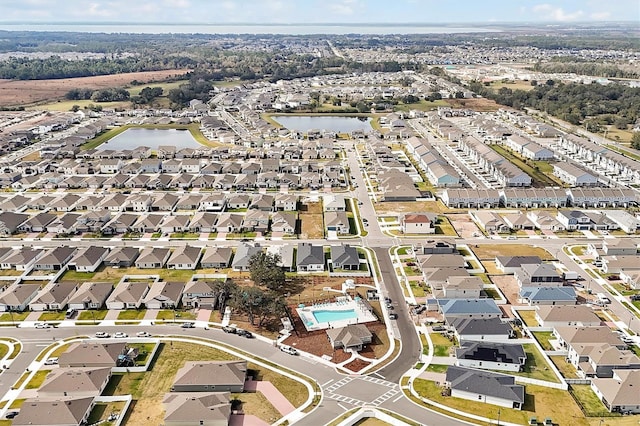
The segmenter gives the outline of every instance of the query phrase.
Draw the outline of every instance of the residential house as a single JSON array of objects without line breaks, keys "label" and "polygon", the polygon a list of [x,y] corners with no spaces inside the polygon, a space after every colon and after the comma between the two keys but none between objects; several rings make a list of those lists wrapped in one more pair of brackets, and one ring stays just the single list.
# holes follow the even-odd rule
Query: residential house
[{"label": "residential house", "polygon": [[74,398],[94,397],[102,394],[111,377],[111,368],[107,367],[90,367],[88,368],[58,368],[50,371],[46,376],[44,381],[37,391],[38,397],[43,398],[69,397]]},{"label": "residential house", "polygon": [[640,413],[640,394],[637,390],[638,383],[640,383],[640,369],[635,369],[631,370],[627,369],[621,370],[615,369],[611,378],[592,378],[590,387],[610,412],[629,414],[636,414]]},{"label": "residential house", "polygon": [[48,224],[55,220],[58,216],[54,214],[46,212],[42,212],[32,216],[18,227],[18,232],[36,232],[40,233],[45,231]]},{"label": "residential house", "polygon": [[327,195],[323,197],[323,208],[325,212],[335,211],[334,212],[338,211],[345,212],[346,210],[346,201],[344,196],[338,195]]},{"label": "residential house", "polygon": [[66,351],[59,355],[59,368],[95,368],[104,367],[111,368],[116,366],[119,355],[125,353],[128,347],[125,342],[102,343],[85,342],[71,343]]},{"label": "residential house", "polygon": [[542,259],[538,256],[496,256],[495,261],[497,269],[506,274],[512,274],[519,270],[520,270],[521,266],[526,264],[537,265],[542,264]]},{"label": "residential house", "polygon": [[449,299],[457,299],[480,298],[482,289],[483,289],[484,285],[481,279],[476,276],[454,275],[452,276],[448,276],[442,286],[442,297]]},{"label": "residential house", "polygon": [[264,194],[259,194],[253,198],[249,207],[249,209],[254,209],[261,210],[267,212],[271,212],[274,208],[274,198],[272,195]]},{"label": "residential house", "polygon": [[360,261],[357,249],[354,247],[347,244],[341,244],[336,246],[331,246],[331,261],[333,269],[340,269],[357,271],[360,267]]},{"label": "residential house", "polygon": [[597,176],[588,172],[587,171],[568,162],[558,162],[553,164],[553,175],[557,177],[565,183],[573,187],[584,186],[597,186],[599,183]]},{"label": "residential house", "polygon": [[221,233],[235,233],[240,231],[244,216],[237,214],[224,212],[219,215],[216,225],[216,232]]},{"label": "residential house", "polygon": [[41,289],[40,284],[13,284],[0,293],[0,312],[6,312],[11,311],[22,312],[26,310],[29,304],[36,296]]},{"label": "residential house", "polygon": [[448,323],[454,330],[454,335],[458,341],[479,341],[502,342],[507,342],[510,338],[515,336],[515,332],[509,324],[501,321],[501,319],[496,317],[492,318],[467,318],[453,317]]},{"label": "residential house", "polygon": [[479,225],[482,229],[491,234],[498,233],[505,233],[510,231],[509,227],[501,216],[495,212],[491,211],[474,211],[470,213],[472,217]]},{"label": "residential house", "polygon": [[74,269],[79,272],[95,272],[103,263],[109,252],[109,247],[90,246],[88,247],[79,249],[68,265],[70,269]]},{"label": "residential house", "polygon": [[232,266],[233,271],[243,271],[245,272],[249,270],[249,264],[252,257],[256,254],[262,251],[262,247],[256,243],[254,245],[246,243],[241,243],[237,248],[233,259]]},{"label": "residential house", "polygon": [[41,249],[36,249],[29,247],[23,247],[7,253],[1,258],[0,263],[1,269],[14,269],[18,271],[25,271],[29,269],[45,254],[45,250]]},{"label": "residential house", "polygon": [[81,398],[59,398],[51,400],[36,398],[27,398],[21,406],[19,415],[12,420],[12,425],[21,426],[64,426],[83,425],[87,423],[90,414],[95,404],[94,396]]},{"label": "residential house", "polygon": [[562,286],[564,282],[562,275],[558,273],[558,272],[553,264],[545,263],[539,264],[522,264],[519,270],[515,271],[515,277],[520,288],[527,287],[557,286]]},{"label": "residential house", "polygon": [[172,215],[170,216],[166,216],[162,223],[160,225],[160,231],[166,234],[187,232],[189,228],[189,215]]},{"label": "residential house", "polygon": [[462,342],[459,348],[456,348],[456,366],[463,367],[496,370],[512,372],[518,372],[523,370],[527,357],[524,348],[522,344],[511,344],[475,341],[469,341],[467,342]]},{"label": "residential house", "polygon": [[450,366],[447,370],[445,379],[447,386],[451,391],[451,396],[474,401],[479,401],[508,408],[520,409],[524,406],[525,398],[525,391],[524,386],[515,384],[515,377],[486,371],[454,366]]},{"label": "residential house", "polygon": [[275,233],[289,234],[291,235],[295,234],[297,221],[297,216],[296,214],[277,211],[271,217],[271,231]]},{"label": "residential house", "polygon": [[161,222],[165,219],[165,215],[161,214],[145,214],[140,216],[139,216],[138,220],[132,225],[132,230],[141,234],[148,233],[154,233],[159,232]]},{"label": "residential house", "polygon": [[247,373],[247,361],[188,361],[176,374],[174,382],[171,388],[171,392],[207,392],[211,391],[222,392],[231,392],[238,393],[243,392]]},{"label": "residential house", "polygon": [[435,224],[433,220],[426,214],[406,214],[402,217],[401,224],[401,229],[403,233],[408,234],[435,234]]},{"label": "residential house", "polygon": [[176,248],[169,258],[166,265],[170,269],[196,269],[201,253],[201,248],[187,245],[183,245]]},{"label": "residential house", "polygon": [[78,283],[71,281],[61,281],[44,287],[29,304],[29,309],[35,311],[56,310],[58,311],[66,309],[69,300],[78,289]]},{"label": "residential house", "polygon": [[114,288],[113,284],[108,282],[83,282],[76,292],[72,295],[68,302],[69,309],[83,310],[92,309],[102,309],[109,295],[110,295]]},{"label": "residential house", "polygon": [[63,246],[53,248],[48,251],[34,263],[34,270],[50,270],[55,271],[60,270],[71,260],[77,249],[73,247]]},{"label": "residential house", "polygon": [[336,232],[339,234],[349,234],[350,230],[349,220],[345,212],[341,211],[329,211],[324,213],[325,226],[328,232]]},{"label": "residential house", "polygon": [[13,234],[17,232],[18,228],[25,222],[29,219],[29,215],[26,214],[16,213],[9,211],[5,211],[0,213],[0,236],[8,236]]},{"label": "residential house", "polygon": [[592,309],[585,305],[560,305],[556,306],[548,305],[539,305],[534,313],[537,321],[541,327],[550,328],[575,326],[584,327],[597,326],[601,325],[601,319],[596,315]]},{"label": "residential house", "polygon": [[185,286],[185,283],[179,282],[172,282],[156,281],[151,286],[143,300],[144,305],[148,309],[160,310],[161,309],[176,309],[180,303],[182,296],[182,292]]},{"label": "residential house", "polygon": [[269,221],[270,219],[268,211],[258,210],[253,210],[251,209],[246,212],[242,222],[241,229],[246,232],[257,232],[264,233],[268,232],[269,228]]},{"label": "residential house", "polygon": [[449,321],[454,318],[498,318],[502,317],[502,312],[493,299],[438,299],[437,301],[440,309],[444,316],[446,321]]},{"label": "residential house", "polygon": [[166,426],[183,426],[187,425],[210,426],[227,426],[230,421],[231,411],[230,394],[226,392],[174,392],[165,394],[163,401],[164,412],[165,414],[163,424]]},{"label": "residential house", "polygon": [[188,282],[183,290],[182,299],[182,303],[185,308],[195,308],[214,309],[218,304],[218,297],[219,293],[216,289],[221,283],[220,281],[196,279],[192,279],[192,281]]},{"label": "residential house", "polygon": [[156,269],[164,267],[171,254],[171,250],[169,248],[153,247],[144,248],[136,260],[135,263],[136,268],[143,269]]},{"label": "residential house", "polygon": [[297,211],[297,207],[298,197],[292,194],[278,194],[275,198],[275,209],[279,211],[279,210],[284,211]]},{"label": "residential house", "polygon": [[344,327],[336,328],[330,328],[325,331],[333,349],[342,349],[346,352],[358,352],[372,342],[372,334],[364,324],[351,324]]},{"label": "residential house", "polygon": [[576,210],[568,210],[562,209],[557,212],[556,218],[565,228],[565,229],[570,231],[577,230],[588,230],[592,229],[591,220],[588,215],[583,212]]},{"label": "residential house", "polygon": [[231,209],[235,210],[242,209],[247,209],[249,205],[251,199],[249,195],[243,194],[232,194],[227,200],[227,209]]},{"label": "residential house", "polygon": [[106,257],[104,262],[107,267],[120,267],[125,268],[133,266],[140,253],[138,248],[132,247],[123,246],[114,248]]},{"label": "residential house", "polygon": [[233,253],[232,248],[228,247],[207,247],[202,257],[200,262],[202,268],[209,269],[221,269],[228,268],[230,264]]},{"label": "residential house", "polygon": [[125,281],[119,283],[107,299],[106,304],[107,309],[112,310],[139,309],[142,305],[144,298],[149,290],[149,285],[147,282],[133,281]]},{"label": "residential house", "polygon": [[553,331],[553,335],[557,340],[557,346],[562,349],[567,350],[567,360],[578,367],[581,361],[580,357],[583,345],[589,345],[593,346],[605,344],[616,347],[621,350],[626,349],[627,345],[622,341],[618,335],[614,334],[608,326],[583,327],[577,326],[572,326],[566,327],[563,326],[559,327],[555,327]]},{"label": "residential house", "polygon": [[520,298],[531,306],[540,305],[575,305],[577,302],[577,296],[573,287],[568,286],[552,287],[545,286],[541,287],[522,287],[520,290]]},{"label": "residential house", "polygon": [[319,272],[324,271],[325,263],[324,251],[322,246],[317,246],[310,243],[300,243],[297,245],[296,262],[296,267],[299,272]]}]

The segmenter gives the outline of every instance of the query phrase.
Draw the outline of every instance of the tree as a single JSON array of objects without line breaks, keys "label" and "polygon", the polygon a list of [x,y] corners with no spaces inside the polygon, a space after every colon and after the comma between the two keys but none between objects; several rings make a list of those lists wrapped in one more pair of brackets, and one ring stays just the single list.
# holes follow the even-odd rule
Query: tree
[{"label": "tree", "polygon": [[635,149],[640,149],[640,131],[634,131],[632,137],[631,142],[631,146]]},{"label": "tree", "polygon": [[279,265],[281,258],[278,254],[259,252],[251,257],[249,261],[249,268],[251,279],[256,285],[263,286],[275,292],[282,292],[285,287],[285,272]]},{"label": "tree", "polygon": [[78,112],[80,108],[80,106],[75,104],[71,107],[71,111],[74,112]]}]

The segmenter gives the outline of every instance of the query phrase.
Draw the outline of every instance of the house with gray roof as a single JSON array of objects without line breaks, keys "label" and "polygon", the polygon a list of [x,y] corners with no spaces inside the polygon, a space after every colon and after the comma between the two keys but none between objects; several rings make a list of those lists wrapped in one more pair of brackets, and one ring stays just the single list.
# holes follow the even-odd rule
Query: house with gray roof
[{"label": "house with gray roof", "polygon": [[106,257],[104,261],[105,265],[109,267],[122,267],[124,268],[133,266],[136,259],[137,259],[140,253],[139,249],[135,247],[130,247],[125,246],[114,248]]},{"label": "house with gray roof", "polygon": [[233,252],[232,248],[228,247],[207,247],[202,257],[200,262],[202,268],[209,269],[219,269],[228,268],[232,258]]},{"label": "house with gray roof", "polygon": [[13,284],[0,293],[0,311],[5,312],[11,311],[22,312],[26,310],[30,301],[33,300],[41,289],[40,284]]},{"label": "house with gray roof", "polygon": [[574,288],[570,286],[554,287],[543,287],[522,287],[520,290],[520,298],[531,306],[542,305],[575,305],[577,302],[577,296]]},{"label": "house with gray roof", "polygon": [[257,243],[253,244],[246,243],[242,243],[236,248],[236,252],[233,258],[232,267],[234,271],[249,271],[249,263],[252,257],[256,254],[262,251],[262,247]]},{"label": "house with gray roof", "polygon": [[60,270],[69,262],[77,251],[76,247],[61,246],[53,248],[48,251],[34,263],[34,270]]},{"label": "house with gray roof", "polygon": [[199,425],[206,426],[228,426],[231,414],[230,393],[226,392],[173,392],[165,394],[163,401],[163,406],[165,410],[164,425],[169,426]]},{"label": "house with gray roof", "polygon": [[26,214],[16,213],[9,211],[5,211],[0,213],[0,235],[5,236],[11,235],[17,232],[18,228],[25,222],[29,219],[29,215]]},{"label": "house with gray roof", "polygon": [[310,243],[299,243],[297,247],[296,258],[296,267],[298,271],[307,272],[320,272],[324,271],[325,264],[324,251],[322,246],[314,245]]},{"label": "house with gray roof", "polygon": [[213,309],[217,305],[219,293],[215,290],[219,283],[219,281],[200,279],[193,279],[187,283],[183,291],[182,298],[182,303],[184,307],[191,308],[198,308],[200,307]]},{"label": "house with gray roof", "polygon": [[243,392],[247,373],[247,361],[188,361],[176,374],[175,379],[170,392],[206,392],[210,391],[223,392],[232,392],[236,393]]},{"label": "house with gray roof", "polygon": [[144,305],[148,309],[153,309],[157,310],[162,309],[173,309],[177,308],[180,302],[185,283],[181,282],[172,282],[156,281],[151,286],[143,300]]},{"label": "house with gray roof", "polygon": [[74,269],[79,272],[95,272],[102,264],[104,260],[109,253],[109,247],[89,246],[90,247],[80,248],[71,260],[68,265],[70,269]]},{"label": "house with gray roof", "polygon": [[54,214],[46,212],[42,212],[30,217],[26,222],[25,222],[18,227],[18,232],[44,232],[47,225],[57,218],[58,216]]},{"label": "house with gray roof", "polygon": [[12,420],[12,425],[21,426],[65,426],[86,424],[90,414],[95,404],[94,397],[85,397],[83,398],[69,398],[51,399],[29,398],[24,401],[20,409],[20,414]]},{"label": "house with gray roof", "polygon": [[297,218],[296,214],[281,212],[279,211],[274,213],[271,217],[271,231],[276,233],[291,234],[289,235],[295,234],[296,228]]},{"label": "house with gray roof", "polygon": [[522,265],[526,264],[537,265],[542,264],[542,259],[538,256],[496,256],[495,260],[496,266],[500,271],[506,274],[512,274],[519,270]]},{"label": "house with gray roof", "polygon": [[118,356],[126,352],[128,347],[125,342],[102,343],[86,342],[80,342],[76,343],[71,343],[66,351],[59,356],[59,368],[91,368],[104,367],[111,368],[117,366]]},{"label": "house with gray roof", "polygon": [[339,234],[347,234],[350,232],[350,228],[349,221],[347,215],[344,211],[328,211],[324,213],[324,220],[326,229],[330,232],[333,231]]},{"label": "house with gray roof", "polygon": [[515,271],[515,277],[520,288],[527,287],[539,287],[562,286],[564,281],[562,275],[558,272],[553,264],[547,263],[542,263],[538,264],[522,264],[519,270]]},{"label": "house with gray roof", "polygon": [[24,271],[32,267],[37,260],[45,254],[45,250],[41,249],[34,249],[30,247],[23,247],[16,250],[13,250],[5,255],[0,261],[0,269],[14,269],[18,271]]},{"label": "house with gray roof", "polygon": [[169,248],[155,247],[148,247],[143,249],[138,257],[135,262],[135,266],[140,269],[156,269],[164,267],[171,254],[171,250]]},{"label": "house with gray roof", "polygon": [[232,233],[239,232],[243,221],[243,216],[239,214],[223,212],[219,215],[218,220],[216,224],[216,232],[221,233]]},{"label": "house with gray roof", "polygon": [[493,299],[437,299],[438,305],[446,320],[449,321],[453,318],[498,318],[502,317],[502,312]]},{"label": "house with gray roof", "polygon": [[135,309],[139,309],[141,306],[145,297],[149,290],[149,283],[136,281],[123,281],[118,284],[107,299],[106,304],[107,309],[114,310]]},{"label": "house with gray roof", "polygon": [[189,226],[189,232],[200,233],[211,233],[216,232],[216,223],[218,219],[218,214],[210,212],[204,211],[197,211],[191,219]]},{"label": "house with gray roof", "polygon": [[520,372],[526,363],[527,356],[522,344],[512,344],[476,341],[461,342],[461,346],[455,350],[456,354],[456,365],[462,367],[496,370],[512,372]]},{"label": "house with gray roof", "polygon": [[524,404],[525,390],[524,386],[515,384],[515,377],[501,374],[462,367],[451,366],[447,369],[446,376],[446,382],[447,386],[451,391],[451,396],[474,401],[479,401],[508,408],[521,409]]},{"label": "house with gray roof", "polygon": [[335,268],[347,270],[359,270],[360,262],[357,249],[349,244],[343,244],[335,246],[331,246],[331,259],[332,267]]},{"label": "house with gray roof", "polygon": [[176,248],[171,255],[166,263],[166,267],[170,269],[196,269],[201,255],[201,248],[188,245],[184,245]]},{"label": "house with gray roof", "polygon": [[513,329],[508,323],[502,322],[500,318],[488,318],[483,319],[469,318],[454,318],[446,322],[453,328],[457,341],[479,341],[502,342],[507,342],[511,337],[515,336]]},{"label": "house with gray roof", "polygon": [[70,397],[75,398],[93,397],[100,395],[108,383],[111,377],[111,368],[107,367],[89,367],[87,368],[58,368],[50,371],[47,375],[43,383],[37,391],[39,398]]},{"label": "house with gray roof", "polygon": [[68,302],[69,309],[83,310],[90,309],[102,309],[109,295],[110,295],[114,288],[113,284],[108,282],[83,282],[76,292],[72,295]]}]

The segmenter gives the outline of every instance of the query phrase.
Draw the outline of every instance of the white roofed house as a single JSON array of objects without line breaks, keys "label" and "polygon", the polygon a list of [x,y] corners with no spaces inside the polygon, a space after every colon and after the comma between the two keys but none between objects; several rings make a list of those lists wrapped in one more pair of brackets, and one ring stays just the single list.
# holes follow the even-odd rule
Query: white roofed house
[{"label": "white roofed house", "polygon": [[348,219],[346,212],[342,211],[329,211],[324,214],[324,220],[327,231],[334,231],[340,234],[348,234],[350,231],[350,227]]},{"label": "white roofed house", "polygon": [[486,232],[493,233],[500,233],[509,232],[509,227],[498,213],[491,211],[475,211],[470,213],[472,217]]},{"label": "white roofed house", "polygon": [[570,163],[564,162],[558,162],[553,165],[554,170],[552,174],[571,186],[597,186],[599,183],[597,177],[589,172]]}]

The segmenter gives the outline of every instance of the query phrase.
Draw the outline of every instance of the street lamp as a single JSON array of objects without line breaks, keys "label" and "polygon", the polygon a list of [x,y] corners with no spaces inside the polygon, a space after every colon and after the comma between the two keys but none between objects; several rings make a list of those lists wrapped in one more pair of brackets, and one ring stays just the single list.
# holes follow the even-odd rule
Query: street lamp
[{"label": "street lamp", "polygon": [[502,410],[498,409],[497,414],[497,425],[499,426],[500,424],[500,419],[501,411]]}]

